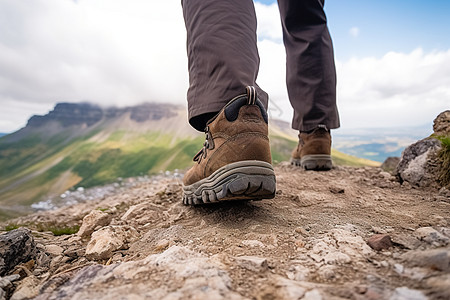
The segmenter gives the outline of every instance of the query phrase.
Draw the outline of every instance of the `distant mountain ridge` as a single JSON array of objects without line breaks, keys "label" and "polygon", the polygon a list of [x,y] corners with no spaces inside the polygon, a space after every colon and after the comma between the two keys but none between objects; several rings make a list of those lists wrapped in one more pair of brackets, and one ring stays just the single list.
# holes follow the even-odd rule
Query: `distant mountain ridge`
[{"label": "distant mountain ridge", "polygon": [[39,127],[49,122],[54,121],[60,122],[63,127],[85,124],[91,126],[105,118],[106,119],[111,119],[116,118],[124,114],[129,113],[130,115],[130,119],[139,122],[144,122],[150,120],[158,120],[175,116],[177,115],[173,110],[177,110],[177,106],[168,104],[147,103],[135,106],[122,108],[111,107],[103,109],[99,106],[89,103],[58,103],[53,110],[46,115],[42,116],[34,115],[28,121],[27,126],[35,127]]},{"label": "distant mountain ridge", "polygon": [[[186,107],[169,104],[155,103],[147,103],[131,107],[119,108],[104,108],[88,103],[58,103],[52,111],[45,115],[31,117],[26,126],[18,131],[0,138],[0,218],[9,216],[15,212],[27,212],[32,204],[51,196],[59,195],[70,188],[95,186],[113,182],[119,177],[123,178],[149,174],[155,174],[165,170],[185,169],[192,165],[192,158],[201,147],[204,141],[204,134],[196,131],[188,125]],[[298,142],[295,133],[285,121],[270,120],[270,137],[273,163],[288,160],[291,152]],[[333,150],[333,158],[336,164],[342,164],[358,166],[367,165],[376,165],[376,163],[348,156]]]}]

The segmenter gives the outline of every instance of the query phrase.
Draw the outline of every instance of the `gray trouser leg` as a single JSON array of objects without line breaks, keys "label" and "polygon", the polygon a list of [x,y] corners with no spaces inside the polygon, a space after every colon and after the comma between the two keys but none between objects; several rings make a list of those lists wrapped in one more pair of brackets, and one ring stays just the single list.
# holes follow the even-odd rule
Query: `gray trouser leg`
[{"label": "gray trouser leg", "polygon": [[303,131],[310,131],[320,124],[326,125],[330,129],[338,128],[340,124],[336,103],[336,75],[332,42],[328,31],[326,17],[323,10],[324,0],[278,0],[283,30],[283,38],[287,55],[286,78],[289,98],[294,110],[294,115],[292,123],[292,128]]},{"label": "gray trouser leg", "polygon": [[189,76],[189,89],[187,94],[189,118],[192,125],[199,130],[203,130],[203,125],[192,122],[193,118],[200,115],[220,111],[226,103],[236,96],[245,93],[245,86],[252,85],[257,87],[260,100],[267,106],[268,96],[255,83],[259,67],[259,57],[257,48],[256,25],[256,16],[252,0],[182,0],[183,11],[187,32],[187,45]]}]

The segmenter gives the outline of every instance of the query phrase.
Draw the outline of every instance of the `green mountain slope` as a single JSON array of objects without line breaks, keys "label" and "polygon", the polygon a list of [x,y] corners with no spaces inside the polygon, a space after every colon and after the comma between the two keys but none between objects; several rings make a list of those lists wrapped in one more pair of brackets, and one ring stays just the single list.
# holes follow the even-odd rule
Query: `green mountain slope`
[{"label": "green mountain slope", "polygon": [[[0,219],[16,214],[29,212],[31,204],[62,193],[73,187],[90,187],[112,182],[120,178],[155,174],[165,170],[186,169],[192,165],[192,158],[201,147],[204,141],[204,135],[193,130],[187,123],[186,108],[160,104],[137,109],[107,110],[99,113],[98,107],[58,106],[46,116],[31,119],[26,127],[15,133],[0,138]],[[290,154],[297,143],[296,138],[288,128],[286,123],[275,121],[270,126],[270,137],[273,163],[289,160]],[[375,164],[369,161],[359,159],[333,151],[333,158],[336,164],[342,164],[358,166]]]}]

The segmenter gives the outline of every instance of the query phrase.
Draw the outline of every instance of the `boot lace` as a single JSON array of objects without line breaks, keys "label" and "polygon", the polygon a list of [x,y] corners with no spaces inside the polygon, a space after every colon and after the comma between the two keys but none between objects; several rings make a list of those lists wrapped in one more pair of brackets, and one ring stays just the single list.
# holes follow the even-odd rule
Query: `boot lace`
[{"label": "boot lace", "polygon": [[194,156],[193,161],[200,163],[202,159],[207,157],[207,150],[209,149],[213,149],[214,147],[214,143],[211,132],[210,133],[209,127],[208,125],[205,129],[206,138],[202,149]]}]

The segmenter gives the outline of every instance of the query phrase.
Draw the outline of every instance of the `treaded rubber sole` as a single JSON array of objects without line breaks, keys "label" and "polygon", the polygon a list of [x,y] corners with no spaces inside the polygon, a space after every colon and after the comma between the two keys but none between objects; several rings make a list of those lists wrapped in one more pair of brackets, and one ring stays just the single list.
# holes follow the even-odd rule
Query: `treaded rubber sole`
[{"label": "treaded rubber sole", "polygon": [[271,199],[275,197],[276,187],[276,180],[274,171],[272,165],[266,162],[260,161],[242,161],[226,165],[219,169],[208,177],[188,186],[183,186],[183,203],[186,205],[196,205],[234,200],[254,200]]},{"label": "treaded rubber sole", "polygon": [[321,154],[319,155],[306,155],[300,159],[297,159],[291,158],[291,165],[300,166],[306,170],[315,170],[319,171],[324,170],[330,170],[332,167],[332,160],[330,155]]}]

